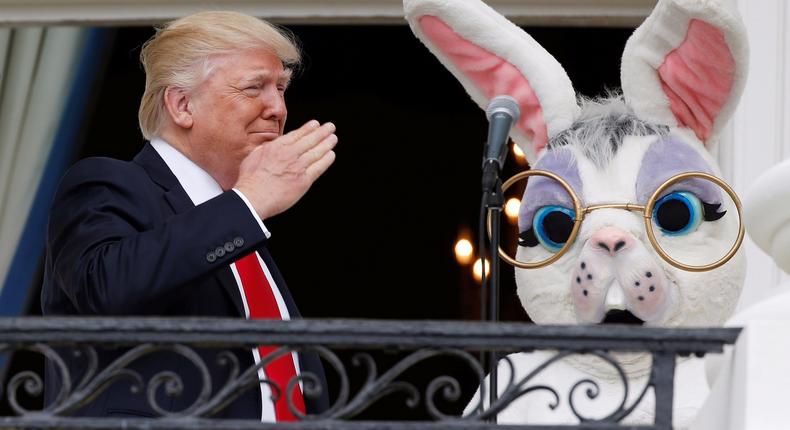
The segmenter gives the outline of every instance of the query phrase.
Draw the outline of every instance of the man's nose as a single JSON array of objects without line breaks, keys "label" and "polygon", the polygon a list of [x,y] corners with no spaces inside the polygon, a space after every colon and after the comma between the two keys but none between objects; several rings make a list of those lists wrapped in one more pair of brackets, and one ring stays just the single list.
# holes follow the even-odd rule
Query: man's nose
[{"label": "man's nose", "polygon": [[272,93],[267,94],[265,101],[264,100],[265,105],[260,115],[265,119],[283,119],[287,113],[287,109],[283,95],[279,91],[275,91]]},{"label": "man's nose", "polygon": [[618,228],[609,226],[602,228],[594,233],[591,237],[590,240],[594,248],[601,250],[611,256],[615,256],[619,252],[632,246],[634,239],[632,235]]}]

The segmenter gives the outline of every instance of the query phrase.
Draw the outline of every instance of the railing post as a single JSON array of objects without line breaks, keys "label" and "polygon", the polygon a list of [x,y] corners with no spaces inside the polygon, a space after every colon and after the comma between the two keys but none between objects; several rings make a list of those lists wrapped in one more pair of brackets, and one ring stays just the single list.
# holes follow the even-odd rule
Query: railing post
[{"label": "railing post", "polygon": [[662,351],[657,351],[652,354],[653,360],[652,373],[651,378],[654,390],[655,398],[655,428],[659,430],[672,430],[673,408],[674,383],[675,365],[675,354]]}]

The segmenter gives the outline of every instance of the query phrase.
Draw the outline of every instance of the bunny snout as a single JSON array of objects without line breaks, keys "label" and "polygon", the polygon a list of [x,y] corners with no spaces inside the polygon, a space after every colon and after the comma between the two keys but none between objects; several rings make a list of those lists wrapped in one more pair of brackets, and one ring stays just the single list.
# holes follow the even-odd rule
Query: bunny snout
[{"label": "bunny snout", "polygon": [[635,239],[632,235],[618,228],[608,226],[598,230],[591,236],[589,240],[594,248],[600,251],[604,252],[613,257],[619,253],[624,252],[628,249],[633,247]]},{"label": "bunny snout", "polygon": [[646,246],[633,235],[616,227],[606,226],[594,232],[586,242],[571,277],[572,296],[578,320],[584,323],[598,323],[603,322],[609,310],[627,310],[642,320],[650,323],[659,322],[671,305],[671,292],[672,284],[667,279],[663,270]]}]

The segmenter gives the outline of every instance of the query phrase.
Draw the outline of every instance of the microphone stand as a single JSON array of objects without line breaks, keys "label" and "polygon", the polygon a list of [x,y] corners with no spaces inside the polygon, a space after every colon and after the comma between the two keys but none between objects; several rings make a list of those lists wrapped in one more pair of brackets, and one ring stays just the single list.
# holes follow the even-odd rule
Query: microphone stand
[{"label": "microphone stand", "polygon": [[[504,204],[499,164],[492,161],[485,164],[483,168],[483,178],[482,182],[484,206],[491,214],[491,241],[490,252],[491,268],[489,280],[488,302],[489,308],[488,321],[497,322],[499,318],[499,261],[500,219]],[[498,397],[497,379],[498,375],[498,359],[496,349],[488,352],[489,364],[489,409],[494,404]],[[482,255],[482,271],[485,275],[485,259]],[[495,414],[490,419],[496,424],[497,418]]]}]

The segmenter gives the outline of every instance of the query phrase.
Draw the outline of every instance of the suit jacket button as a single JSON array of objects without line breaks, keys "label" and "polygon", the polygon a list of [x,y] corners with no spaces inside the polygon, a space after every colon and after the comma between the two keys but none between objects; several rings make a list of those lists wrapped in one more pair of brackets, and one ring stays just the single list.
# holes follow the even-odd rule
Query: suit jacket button
[{"label": "suit jacket button", "polygon": [[233,245],[238,248],[243,246],[245,242],[244,243],[244,239],[240,237],[237,237],[233,239]]},{"label": "suit jacket button", "polygon": [[225,254],[225,249],[222,247],[217,247],[214,251],[215,256],[220,258],[223,257]]},{"label": "suit jacket button", "polygon": [[211,263],[213,263],[215,260],[216,262],[217,257],[214,252],[208,252],[206,256],[206,260]]}]

